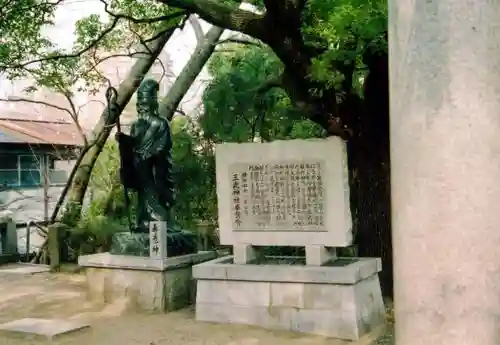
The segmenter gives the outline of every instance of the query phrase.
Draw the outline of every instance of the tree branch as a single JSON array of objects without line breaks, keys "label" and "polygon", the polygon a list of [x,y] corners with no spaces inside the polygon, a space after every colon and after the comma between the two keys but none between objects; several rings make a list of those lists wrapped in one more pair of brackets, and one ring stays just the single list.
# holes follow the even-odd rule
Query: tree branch
[{"label": "tree branch", "polygon": [[60,93],[62,93],[65,98],[70,106],[71,110],[71,115],[70,115],[76,127],[78,132],[83,141],[85,146],[88,146],[88,142],[87,137],[81,126],[79,122],[78,116],[78,112],[74,102],[71,96],[71,93],[67,91],[62,91],[61,89]]},{"label": "tree branch", "polygon": [[183,9],[191,13],[195,13],[201,18],[216,26],[231,30],[238,31],[259,39],[263,39],[267,34],[264,19],[264,15],[241,9],[238,5],[232,5],[216,0],[155,0],[169,6]]},{"label": "tree branch", "polygon": [[105,109],[106,105],[103,101],[99,100],[90,100],[81,105],[79,107],[78,105],[77,114],[79,114],[80,113],[82,109],[91,103],[100,103]]},{"label": "tree branch", "polygon": [[77,52],[68,54],[51,55],[41,58],[29,61],[14,65],[8,66],[0,66],[0,73],[4,70],[11,69],[20,69],[32,64],[38,63],[51,60],[58,60],[72,58],[77,58],[89,51],[94,47],[108,34],[116,27],[118,23],[120,18],[115,18],[112,22],[107,28],[103,30],[99,36],[84,48]]},{"label": "tree branch", "polygon": [[204,37],[200,44],[199,42],[186,65],[176,79],[174,83],[170,88],[166,96],[160,101],[159,108],[159,115],[171,120],[181,101],[212,54],[215,48],[215,44],[220,38],[224,30],[217,26],[213,26]]},{"label": "tree branch", "polygon": [[112,12],[109,8],[109,4],[104,0],[99,1],[104,4],[104,9],[107,14],[117,19],[124,19],[130,22],[137,24],[148,24],[157,22],[162,21],[167,21],[174,18],[188,14],[187,11],[182,11],[176,12],[172,14],[166,15],[150,18],[136,18],[128,15],[116,13]]},{"label": "tree branch", "polygon": [[44,105],[67,113],[71,116],[73,116],[71,112],[71,111],[64,107],[59,106],[43,101],[32,100],[30,99],[20,97],[17,97],[13,98],[6,98],[8,99],[0,98],[1,103],[2,102],[24,102],[28,103]]},{"label": "tree branch", "polygon": [[241,38],[229,38],[227,39],[221,40],[216,44],[219,45],[231,43],[246,45],[250,45],[262,48],[264,47],[263,43],[260,42],[256,40]]},{"label": "tree branch", "polygon": [[197,40],[197,44],[202,44],[204,40],[205,36],[204,32],[199,21],[195,14],[191,15],[190,14],[189,20],[192,26]]},{"label": "tree branch", "polygon": [[[7,66],[0,66],[0,73],[8,69],[20,69],[24,68],[29,65],[46,61],[53,60],[51,61],[72,58],[77,58],[89,51],[97,45],[98,45],[100,41],[116,27],[120,20],[126,17],[119,16],[114,18],[110,25],[99,34],[97,38],[90,43],[84,48],[74,53],[64,54],[50,54],[45,57],[25,62],[18,64]],[[171,15],[165,16],[163,20],[172,19],[183,15],[186,13],[183,11],[181,12],[177,12]],[[168,30],[163,31],[160,36],[168,31]],[[159,36],[151,39],[153,40],[159,37]]]}]

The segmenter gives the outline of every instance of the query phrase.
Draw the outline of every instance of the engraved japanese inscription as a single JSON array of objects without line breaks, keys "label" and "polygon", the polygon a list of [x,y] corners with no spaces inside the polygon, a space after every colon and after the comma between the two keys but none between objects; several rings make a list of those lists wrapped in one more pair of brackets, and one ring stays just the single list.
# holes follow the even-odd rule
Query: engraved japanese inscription
[{"label": "engraved japanese inscription", "polygon": [[324,215],[325,196],[322,176],[323,172],[323,165],[320,161],[310,162],[301,160],[300,162],[289,162],[261,164],[246,164],[240,163],[230,165],[229,175],[231,180],[232,192],[232,225],[234,231],[288,231],[292,230],[301,231],[326,231]]},{"label": "engraved japanese inscription", "polygon": [[156,257],[159,253],[160,249],[159,245],[160,246],[158,235],[158,228],[157,224],[153,224],[152,226],[151,233],[151,242],[150,244],[152,252]]}]

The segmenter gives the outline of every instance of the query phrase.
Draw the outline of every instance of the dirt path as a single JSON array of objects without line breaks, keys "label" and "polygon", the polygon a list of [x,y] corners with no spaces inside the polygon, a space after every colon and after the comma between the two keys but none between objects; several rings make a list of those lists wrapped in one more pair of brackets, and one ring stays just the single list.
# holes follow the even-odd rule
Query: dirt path
[{"label": "dirt path", "polygon": [[[27,317],[84,319],[92,325],[90,329],[57,338],[49,343],[55,345],[74,345],[78,344],[87,345],[209,345],[274,345],[278,344],[297,345],[339,345],[343,342],[318,337],[286,332],[268,331],[252,327],[232,325],[220,325],[197,322],[193,321],[193,314],[190,309],[164,315],[144,315],[124,313],[121,303],[109,305],[102,309],[87,302],[85,297],[84,276],[75,274],[55,274],[43,273],[32,275],[0,274],[0,323]],[[0,339],[0,345],[22,345],[43,344],[47,341],[17,338]]]}]

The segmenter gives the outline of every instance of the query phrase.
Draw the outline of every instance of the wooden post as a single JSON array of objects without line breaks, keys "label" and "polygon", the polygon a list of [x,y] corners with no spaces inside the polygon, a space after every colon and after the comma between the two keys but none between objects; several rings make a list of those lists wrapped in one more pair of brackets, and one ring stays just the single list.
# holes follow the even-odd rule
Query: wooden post
[{"label": "wooden post", "polygon": [[59,271],[62,259],[62,242],[64,234],[66,229],[64,225],[60,223],[56,223],[48,226],[48,249],[50,260],[50,265],[51,271],[55,272]]},{"label": "wooden post", "polygon": [[44,211],[44,219],[45,221],[49,221],[49,182],[50,184],[48,173],[49,175],[49,159],[48,155],[44,155],[42,160],[41,169],[43,181],[43,189]]}]

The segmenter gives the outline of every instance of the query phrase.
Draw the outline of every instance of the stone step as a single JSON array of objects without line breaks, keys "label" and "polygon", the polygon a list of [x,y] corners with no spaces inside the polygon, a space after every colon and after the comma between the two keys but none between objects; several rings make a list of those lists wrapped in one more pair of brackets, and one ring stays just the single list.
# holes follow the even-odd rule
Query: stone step
[{"label": "stone step", "polygon": [[38,336],[45,337],[52,340],[55,337],[84,329],[90,327],[90,325],[79,321],[73,320],[49,319],[25,318],[5,323],[0,325],[0,333],[6,336],[23,334],[29,336]]}]

